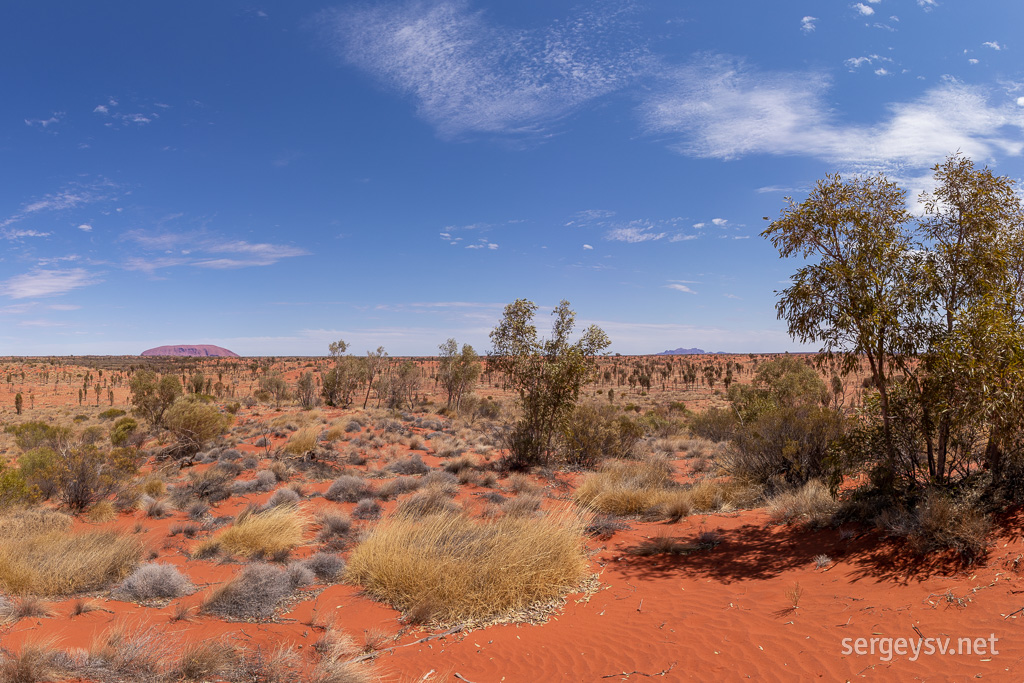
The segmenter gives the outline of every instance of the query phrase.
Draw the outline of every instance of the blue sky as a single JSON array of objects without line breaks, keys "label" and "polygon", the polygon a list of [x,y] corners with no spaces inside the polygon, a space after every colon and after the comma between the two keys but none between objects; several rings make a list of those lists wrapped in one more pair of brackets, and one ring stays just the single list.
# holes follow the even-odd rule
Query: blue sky
[{"label": "blue sky", "polygon": [[450,335],[483,351],[504,304],[522,296],[539,303],[544,314],[563,297],[572,303],[580,323],[604,326],[617,353],[648,353],[681,346],[740,352],[796,349],[774,311],[775,295],[798,263],[782,260],[759,234],[792,194],[798,201],[824,173],[886,173],[916,194],[928,187],[929,168],[956,149],[1014,179],[1024,175],[1024,4],[1017,0],[881,0],[858,2],[564,2],[557,0],[338,3],[278,2],[8,2],[0,28],[0,355],[131,354],[162,344],[213,343],[246,355],[325,355],[329,342],[344,337],[356,352],[382,345],[392,354],[431,354]]}]

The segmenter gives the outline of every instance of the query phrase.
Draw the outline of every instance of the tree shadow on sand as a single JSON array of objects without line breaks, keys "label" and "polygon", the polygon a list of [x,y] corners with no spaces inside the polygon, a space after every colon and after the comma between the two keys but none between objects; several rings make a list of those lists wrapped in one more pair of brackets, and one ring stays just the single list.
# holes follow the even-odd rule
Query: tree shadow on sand
[{"label": "tree shadow on sand", "polygon": [[789,570],[813,565],[817,556],[824,555],[853,568],[849,578],[853,581],[869,578],[903,584],[923,581],[934,576],[952,574],[963,569],[955,555],[935,553],[922,557],[911,552],[904,542],[885,538],[873,531],[863,533],[851,540],[841,540],[837,529],[814,531],[795,526],[765,526],[749,524],[732,529],[718,529],[719,543],[713,548],[700,546],[696,531],[679,532],[668,526],[663,534],[676,539],[685,552],[644,555],[651,542],[619,547],[623,554],[615,565],[617,571],[632,577],[653,577],[686,576],[711,579],[726,583],[774,578]]},{"label": "tree shadow on sand", "polygon": [[[714,548],[700,547],[684,554],[642,555],[645,543],[622,547],[623,555],[616,565],[617,570],[628,576],[662,577],[683,575],[714,579],[725,583],[753,579],[769,579],[791,569],[812,564],[816,555],[835,551],[838,540],[835,531],[810,531],[792,527],[768,527],[749,524],[737,528],[716,530],[720,540]],[[672,528],[668,527],[664,534],[675,537],[688,546],[698,546],[697,532],[672,533]]]}]

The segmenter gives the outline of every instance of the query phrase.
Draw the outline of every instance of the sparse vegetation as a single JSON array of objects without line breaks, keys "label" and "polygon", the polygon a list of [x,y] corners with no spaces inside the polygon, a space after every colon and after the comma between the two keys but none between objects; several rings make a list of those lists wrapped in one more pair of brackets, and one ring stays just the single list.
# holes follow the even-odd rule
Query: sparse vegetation
[{"label": "sparse vegetation", "polygon": [[383,520],[351,554],[346,575],[349,581],[360,585],[372,595],[402,610],[429,610],[434,620],[452,623],[501,615],[509,616],[533,603],[556,599],[578,586],[587,572],[582,520],[568,513],[534,517],[504,517],[482,523],[460,514],[443,513],[419,518],[398,516]]}]

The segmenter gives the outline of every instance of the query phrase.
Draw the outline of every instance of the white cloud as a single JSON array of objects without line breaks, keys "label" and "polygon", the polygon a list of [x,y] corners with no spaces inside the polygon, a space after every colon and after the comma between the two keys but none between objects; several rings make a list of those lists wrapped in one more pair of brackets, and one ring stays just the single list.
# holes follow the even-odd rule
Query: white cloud
[{"label": "white cloud", "polygon": [[981,63],[978,59],[974,58],[970,58],[969,60],[968,58],[968,63],[974,65]]},{"label": "white cloud", "polygon": [[593,250],[594,247],[592,245],[588,244],[583,244],[582,247],[585,250]]},{"label": "white cloud", "polygon": [[1023,107],[1024,107],[1024,97],[1018,97],[1016,101],[1017,105]]},{"label": "white cloud", "polygon": [[0,237],[9,240],[16,240],[35,237],[45,237],[50,236],[51,233],[47,232],[42,232],[34,230],[11,230],[5,229],[0,231]]},{"label": "white cloud", "polygon": [[414,101],[418,111],[445,139],[476,133],[511,134],[539,131],[587,102],[620,89],[637,74],[647,57],[644,49],[627,44],[633,39],[622,30],[621,11],[590,11],[542,29],[516,29],[494,26],[483,11],[472,11],[464,0],[443,0],[439,2],[416,2],[328,11],[318,16],[324,33],[343,58]]},{"label": "white cloud", "polygon": [[1024,113],[1008,101],[993,101],[995,93],[948,78],[910,101],[889,103],[887,116],[873,125],[840,122],[826,98],[830,81],[816,72],[756,72],[737,60],[721,56],[679,69],[663,88],[655,93],[642,105],[641,114],[649,132],[678,136],[673,146],[684,154],[701,157],[731,159],[753,154],[798,155],[861,166],[873,167],[895,165],[928,166],[958,149],[974,159],[990,159],[998,154],[1019,155],[1024,151]]},{"label": "white cloud", "polygon": [[0,294],[13,299],[38,298],[61,295],[78,288],[93,284],[98,281],[95,276],[80,268],[64,270],[57,270],[35,269],[28,273],[11,278],[0,284]]},{"label": "white cloud", "polygon": [[737,300],[741,300],[741,297],[739,297],[735,295],[730,293],[727,293],[723,295],[726,298]]},{"label": "white cloud", "polygon": [[108,181],[98,181],[90,184],[77,184],[69,186],[55,193],[46,195],[41,199],[23,205],[20,211],[0,221],[0,229],[38,213],[53,211],[59,211],[76,208],[81,206],[110,199],[109,190],[115,186]]},{"label": "white cloud", "polygon": [[921,7],[928,11],[937,6],[938,4],[937,0],[917,0],[917,4]]},{"label": "white cloud", "polygon": [[667,288],[672,289],[680,292],[692,294],[696,294],[698,293],[687,286],[683,284],[676,283],[672,283],[664,286]]},{"label": "white cloud", "polygon": [[614,228],[608,231],[605,235],[605,239],[611,241],[618,241],[628,243],[640,243],[650,241],[656,241],[665,237],[668,234],[664,232],[652,232],[649,226],[633,225],[627,225]]},{"label": "white cloud", "polygon": [[858,11],[862,16],[870,16],[874,14],[875,10],[871,7],[862,3],[855,3],[852,7]]},{"label": "white cloud", "polygon": [[719,218],[715,218],[710,222],[717,227],[725,227],[728,223],[728,219]]},{"label": "white cloud", "polygon": [[680,233],[675,235],[670,238],[669,242],[676,242],[687,241],[696,239],[701,235],[695,234],[684,234]]},{"label": "white cloud", "polygon": [[981,44],[986,47],[988,47],[997,51],[1003,50],[1005,46],[1000,45],[997,41],[988,41]]},{"label": "white cloud", "polygon": [[812,16],[804,16],[801,20],[801,30],[805,33],[809,33],[815,31],[817,18]]},{"label": "white cloud", "polygon": [[54,304],[47,306],[48,309],[58,311],[71,311],[80,310],[82,307],[78,305],[68,304]]},{"label": "white cloud", "polygon": [[[189,266],[212,269],[232,269],[272,265],[283,259],[307,255],[308,251],[300,247],[267,243],[253,243],[242,240],[228,240],[191,233],[172,233],[154,234],[139,230],[126,232],[124,237],[135,242],[147,250],[165,252],[160,257],[132,256],[122,265],[126,269],[152,273],[158,269],[180,266]],[[215,254],[227,254],[223,256],[214,257]],[[174,251],[179,253],[167,254]]]},{"label": "white cloud", "polygon": [[87,224],[81,224],[77,226],[78,229],[84,232],[91,232],[93,228],[92,227],[91,225]]},{"label": "white cloud", "polygon": [[25,124],[30,127],[37,127],[45,130],[50,126],[59,123],[61,119],[65,116],[65,112],[54,112],[48,119],[24,119]]},{"label": "white cloud", "polygon": [[888,70],[883,67],[880,67],[874,71],[875,74],[879,76],[884,76],[889,74]]}]

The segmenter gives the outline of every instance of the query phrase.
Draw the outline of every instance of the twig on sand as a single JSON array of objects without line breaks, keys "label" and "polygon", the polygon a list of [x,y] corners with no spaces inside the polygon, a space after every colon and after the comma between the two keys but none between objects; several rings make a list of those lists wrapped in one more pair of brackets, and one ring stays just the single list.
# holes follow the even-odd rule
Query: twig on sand
[{"label": "twig on sand", "polygon": [[372,659],[383,653],[391,652],[401,647],[406,647],[419,644],[425,642],[435,639],[442,638],[460,631],[464,628],[461,624],[444,632],[430,635],[412,642],[381,649],[363,655],[352,660],[354,662],[360,662],[368,659]]},{"label": "twig on sand", "polygon": [[454,675],[457,678],[468,683],[472,683],[474,682],[470,681],[464,677],[460,674],[456,672]]},{"label": "twig on sand", "polygon": [[1005,620],[1016,614],[1023,612],[1024,612],[1024,607],[1022,607],[1012,612],[1004,617],[1004,621]]},{"label": "twig on sand", "polygon": [[672,662],[668,668],[656,673],[647,673],[637,670],[630,672],[624,672],[601,676],[604,678],[615,678],[621,676],[627,678],[633,675],[638,675],[646,677],[666,676],[670,672],[673,670],[677,663],[678,662]]}]

